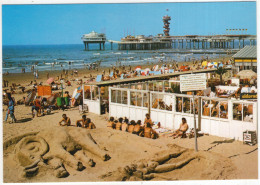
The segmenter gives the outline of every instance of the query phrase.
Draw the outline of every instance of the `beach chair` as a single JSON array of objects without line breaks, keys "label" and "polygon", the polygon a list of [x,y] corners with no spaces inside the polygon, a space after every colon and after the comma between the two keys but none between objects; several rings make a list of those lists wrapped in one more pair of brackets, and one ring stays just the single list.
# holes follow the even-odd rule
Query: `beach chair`
[{"label": "beach chair", "polygon": [[109,76],[112,77],[113,77],[113,72],[111,72]]},{"label": "beach chair", "polygon": [[161,71],[156,71],[155,70],[154,75],[160,75],[161,73]]},{"label": "beach chair", "polygon": [[96,82],[101,82],[102,80],[102,75],[97,75],[96,80]]},{"label": "beach chair", "polygon": [[174,73],[174,70],[173,69],[169,69],[169,73]]},{"label": "beach chair", "polygon": [[124,74],[121,74],[121,75],[120,79],[124,79]]}]

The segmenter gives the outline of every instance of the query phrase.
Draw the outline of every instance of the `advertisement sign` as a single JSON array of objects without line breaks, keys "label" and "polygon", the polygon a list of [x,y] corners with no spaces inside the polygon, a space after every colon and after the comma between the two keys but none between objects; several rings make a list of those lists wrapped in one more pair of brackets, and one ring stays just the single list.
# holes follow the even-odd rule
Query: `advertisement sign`
[{"label": "advertisement sign", "polygon": [[240,99],[257,99],[257,93],[241,93],[240,95]]},{"label": "advertisement sign", "polygon": [[202,74],[197,74],[181,75],[180,78],[180,91],[193,91],[202,90],[206,89],[206,82],[207,76],[206,78],[206,73],[200,73]]}]

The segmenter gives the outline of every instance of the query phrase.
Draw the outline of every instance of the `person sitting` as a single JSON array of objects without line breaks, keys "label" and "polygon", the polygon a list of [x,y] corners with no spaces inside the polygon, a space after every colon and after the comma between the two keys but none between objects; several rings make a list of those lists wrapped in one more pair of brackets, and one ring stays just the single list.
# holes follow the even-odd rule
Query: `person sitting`
[{"label": "person sitting", "polygon": [[39,95],[37,98],[36,96],[36,98],[33,102],[32,111],[31,109],[32,113],[32,117],[34,118],[34,110],[36,110],[37,114],[36,115],[37,117],[41,115],[41,103]]},{"label": "person sitting", "polygon": [[150,114],[147,113],[146,116],[144,123],[144,127],[146,127],[147,123],[150,123],[151,127],[153,126],[153,123],[150,117]]},{"label": "person sitting", "polygon": [[158,138],[158,133],[152,129],[151,125],[148,121],[146,125],[146,126],[143,131],[141,131],[140,135],[142,135],[147,138],[151,138],[154,139]]},{"label": "person sitting", "polygon": [[71,125],[71,121],[69,117],[66,116],[66,114],[63,114],[62,117],[62,119],[59,123],[60,126],[70,126]]},{"label": "person sitting", "polygon": [[76,126],[79,127],[85,127],[86,123],[87,124],[86,120],[87,118],[85,114],[84,116],[83,114],[82,119],[76,121]]},{"label": "person sitting", "polygon": [[92,123],[90,118],[87,118],[86,120],[86,124],[84,126],[85,128],[90,129],[95,129],[96,127],[94,123]]},{"label": "person sitting", "polygon": [[116,130],[121,130],[122,129],[123,119],[121,116],[118,120],[118,123],[116,125]]},{"label": "person sitting", "polygon": [[142,130],[141,121],[142,120],[138,120],[136,123],[136,125],[135,125],[132,133],[138,135],[140,134]]},{"label": "person sitting", "polygon": [[185,118],[182,118],[182,123],[180,125],[179,129],[178,129],[171,135],[169,136],[173,136],[174,139],[180,136],[183,136],[185,134],[189,127]]},{"label": "person sitting", "polygon": [[108,128],[115,128],[114,117],[110,117],[109,121],[107,125]]},{"label": "person sitting", "polygon": [[128,132],[126,131],[128,131],[128,127],[129,121],[126,117],[124,121],[124,122],[121,127],[122,131]]},{"label": "person sitting", "polygon": [[117,130],[121,130],[122,123],[118,122],[120,121],[115,120],[115,129]]},{"label": "person sitting", "polygon": [[130,120],[130,125],[128,127],[128,131],[129,133],[133,133],[134,129],[134,128],[136,124],[134,120],[132,120],[131,122]]}]

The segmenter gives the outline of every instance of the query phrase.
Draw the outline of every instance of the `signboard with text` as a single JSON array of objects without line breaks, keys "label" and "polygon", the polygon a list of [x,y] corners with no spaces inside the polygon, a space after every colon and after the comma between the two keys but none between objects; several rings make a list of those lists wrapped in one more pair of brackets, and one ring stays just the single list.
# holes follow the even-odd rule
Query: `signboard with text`
[{"label": "signboard with text", "polygon": [[240,95],[240,99],[257,99],[257,93],[241,93]]},{"label": "signboard with text", "polygon": [[193,91],[202,90],[206,89],[206,73],[202,73],[200,74],[195,74],[181,75],[180,78],[180,91]]}]

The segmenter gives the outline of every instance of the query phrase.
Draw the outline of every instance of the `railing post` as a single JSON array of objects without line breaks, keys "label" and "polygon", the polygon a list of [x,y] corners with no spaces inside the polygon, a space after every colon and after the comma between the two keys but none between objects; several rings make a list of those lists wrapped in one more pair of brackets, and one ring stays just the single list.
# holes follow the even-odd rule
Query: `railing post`
[{"label": "railing post", "polygon": [[148,113],[150,116],[151,118],[151,97],[150,92],[149,90],[147,94],[148,96]]}]

